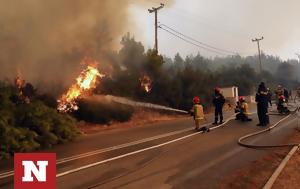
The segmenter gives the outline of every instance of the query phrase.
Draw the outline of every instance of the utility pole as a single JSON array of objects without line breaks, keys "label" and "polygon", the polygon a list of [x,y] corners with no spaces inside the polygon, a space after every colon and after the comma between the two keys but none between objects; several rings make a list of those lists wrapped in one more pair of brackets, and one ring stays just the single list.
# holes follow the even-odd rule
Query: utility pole
[{"label": "utility pole", "polygon": [[158,10],[162,9],[164,6],[163,2],[162,4],[161,2],[160,6],[155,8],[156,7],[152,7],[152,9],[148,9],[149,13],[153,13],[154,11],[155,15],[155,50],[157,54],[158,52],[158,36],[157,32],[158,28],[158,21],[157,16]]},{"label": "utility pole", "polygon": [[264,39],[264,37],[260,37],[262,38],[258,38],[252,39],[252,42],[257,42],[258,48],[259,61],[260,69],[260,73],[262,73],[262,68],[261,57],[260,42],[260,41]]}]

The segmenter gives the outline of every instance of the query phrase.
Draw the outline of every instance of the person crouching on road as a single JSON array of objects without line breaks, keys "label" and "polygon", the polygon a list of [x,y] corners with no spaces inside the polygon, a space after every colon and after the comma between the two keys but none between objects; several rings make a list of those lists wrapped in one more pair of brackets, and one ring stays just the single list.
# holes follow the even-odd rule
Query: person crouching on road
[{"label": "person crouching on road", "polygon": [[220,116],[220,120],[219,124],[222,124],[223,122],[223,111],[222,111],[224,103],[225,103],[225,99],[223,95],[222,96],[220,88],[215,88],[214,92],[215,92],[213,96],[213,104],[215,108],[215,122],[212,124],[217,125],[218,123],[218,119]]},{"label": "person crouching on road", "polygon": [[282,86],[283,85],[278,85],[276,91],[275,89],[276,98],[277,102],[275,103],[278,103],[278,100],[281,95],[284,95],[284,90]]},{"label": "person crouching on road", "polygon": [[236,104],[236,108],[235,106],[234,112],[236,115],[235,121],[236,120],[240,120],[240,114],[241,108],[240,101],[237,101]]},{"label": "person crouching on road", "polygon": [[283,95],[281,95],[278,100],[277,109],[280,114],[286,113],[284,114],[287,114],[291,112],[289,111],[285,96]]},{"label": "person crouching on road", "polygon": [[289,99],[290,95],[288,90],[286,89],[284,89],[284,94],[283,95],[285,99],[285,103],[288,104]]},{"label": "person crouching on road", "polygon": [[193,98],[193,108],[192,110],[195,123],[195,130],[198,131],[202,131],[206,132],[205,131],[209,132],[209,129],[208,128],[204,126],[200,128],[200,125],[203,124],[206,119],[204,114],[203,107],[200,103],[200,98],[197,96]]},{"label": "person crouching on road", "polygon": [[249,112],[249,108],[248,104],[243,96],[242,95],[239,99],[239,113],[237,114],[237,118],[240,118],[238,119],[244,122],[247,121],[251,121],[253,120],[249,118],[250,113]]}]

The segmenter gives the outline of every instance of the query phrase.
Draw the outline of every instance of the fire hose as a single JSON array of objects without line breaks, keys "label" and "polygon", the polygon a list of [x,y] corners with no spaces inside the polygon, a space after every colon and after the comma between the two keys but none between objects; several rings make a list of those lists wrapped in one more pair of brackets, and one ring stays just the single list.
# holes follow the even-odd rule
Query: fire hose
[{"label": "fire hose", "polygon": [[274,145],[253,145],[242,142],[245,140],[263,133],[270,131],[275,128],[282,122],[289,118],[291,116],[295,114],[300,111],[300,107],[298,106],[293,113],[280,120],[280,121],[266,129],[257,132],[251,133],[240,138],[239,137],[238,144],[244,147],[257,149],[270,148],[289,147],[293,147],[283,160],[275,171],[272,175],[268,180],[264,186],[263,189],[271,189],[276,180],[286,165],[289,160],[297,150],[298,152],[300,148],[300,143],[293,143]]},{"label": "fire hose", "polygon": [[245,140],[253,137],[267,132],[270,131],[275,128],[281,123],[287,119],[291,116],[299,112],[300,108],[298,107],[297,106],[296,110],[289,115],[279,121],[275,124],[263,130],[248,134],[239,138],[238,143],[239,145],[244,147],[258,149],[267,148],[271,148],[288,147],[292,147],[296,146],[300,147],[300,143],[290,143],[286,144],[270,145],[254,145],[243,142]]}]

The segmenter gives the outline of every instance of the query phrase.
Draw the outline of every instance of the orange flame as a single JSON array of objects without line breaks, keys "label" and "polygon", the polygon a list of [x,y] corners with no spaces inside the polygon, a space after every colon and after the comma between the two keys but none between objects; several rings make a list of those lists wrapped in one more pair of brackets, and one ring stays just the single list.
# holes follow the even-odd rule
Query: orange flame
[{"label": "orange flame", "polygon": [[24,87],[25,81],[24,79],[23,81],[19,75],[15,78],[15,86],[16,86],[18,90],[20,90]]},{"label": "orange flame", "polygon": [[72,85],[69,89],[58,101],[58,105],[57,109],[61,112],[70,112],[78,110],[78,106],[76,102],[77,99],[85,95],[89,94],[92,90],[96,88],[97,83],[97,79],[98,77],[102,78],[106,75],[101,74],[97,68],[96,67],[96,66],[89,65],[85,70],[81,72],[79,76],[76,80],[76,83]]},{"label": "orange flame", "polygon": [[143,89],[144,90],[148,93],[152,90],[152,82],[151,78],[147,75],[143,75],[142,79],[141,77],[140,80],[141,86]]}]

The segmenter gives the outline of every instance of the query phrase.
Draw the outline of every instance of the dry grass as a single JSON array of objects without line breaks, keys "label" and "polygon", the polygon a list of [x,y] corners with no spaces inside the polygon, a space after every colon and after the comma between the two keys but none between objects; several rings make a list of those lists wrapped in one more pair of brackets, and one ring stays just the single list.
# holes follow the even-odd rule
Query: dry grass
[{"label": "dry grass", "polygon": [[[190,115],[185,115],[174,113],[161,112],[153,110],[146,110],[142,108],[138,108],[140,109],[135,109],[135,110],[132,117],[131,118],[128,122],[111,122],[108,124],[94,124],[82,121],[79,122],[78,126],[82,133],[85,134],[92,134],[108,130],[124,128],[135,127],[153,123],[167,121],[187,117]],[[226,103],[223,109],[224,112],[233,112],[233,110],[234,106],[229,107]],[[214,108],[211,108],[206,111],[206,114],[210,114],[214,112]]]}]

